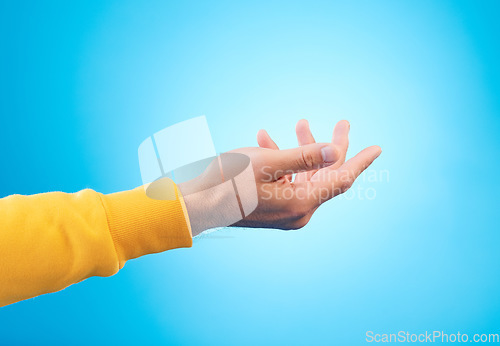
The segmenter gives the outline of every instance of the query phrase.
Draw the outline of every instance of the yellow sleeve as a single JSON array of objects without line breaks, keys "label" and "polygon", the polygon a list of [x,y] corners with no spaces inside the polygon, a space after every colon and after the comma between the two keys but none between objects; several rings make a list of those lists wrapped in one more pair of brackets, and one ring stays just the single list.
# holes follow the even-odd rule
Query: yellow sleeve
[{"label": "yellow sleeve", "polygon": [[175,186],[176,199],[167,201],[154,200],[146,196],[143,186],[132,190],[106,195],[88,189],[72,194],[54,192],[29,196],[15,195],[0,199],[0,307],[45,293],[54,292],[92,276],[110,276],[122,268],[126,261],[140,256],[176,248],[192,246],[191,231],[183,199]]}]

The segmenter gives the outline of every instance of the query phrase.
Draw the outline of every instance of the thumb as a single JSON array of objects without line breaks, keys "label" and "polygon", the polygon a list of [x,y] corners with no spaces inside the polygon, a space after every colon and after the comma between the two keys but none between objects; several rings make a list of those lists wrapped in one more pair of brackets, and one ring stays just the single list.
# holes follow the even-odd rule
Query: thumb
[{"label": "thumb", "polygon": [[268,163],[275,174],[279,173],[279,177],[288,174],[318,169],[332,164],[340,158],[340,154],[335,146],[330,143],[314,143],[291,149],[268,151]]}]

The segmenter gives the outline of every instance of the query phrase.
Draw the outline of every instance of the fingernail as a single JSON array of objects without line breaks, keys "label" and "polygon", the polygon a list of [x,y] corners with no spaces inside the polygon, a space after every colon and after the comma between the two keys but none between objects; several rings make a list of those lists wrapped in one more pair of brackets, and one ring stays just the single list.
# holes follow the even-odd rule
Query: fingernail
[{"label": "fingernail", "polygon": [[321,147],[321,152],[323,160],[326,163],[333,163],[335,160],[336,162],[336,153],[334,148],[332,148],[334,147],[330,145],[322,148]]}]

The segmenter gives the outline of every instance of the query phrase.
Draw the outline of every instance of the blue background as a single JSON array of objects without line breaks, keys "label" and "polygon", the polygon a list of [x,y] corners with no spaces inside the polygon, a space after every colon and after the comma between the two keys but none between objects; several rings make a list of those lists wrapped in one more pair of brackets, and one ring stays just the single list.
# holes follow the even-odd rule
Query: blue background
[{"label": "blue background", "polygon": [[442,330],[449,333],[500,333],[500,230],[498,224],[500,129],[500,7],[496,1],[320,1],[204,2],[128,1],[0,1],[0,98],[1,196],[59,190],[73,192],[87,187],[108,193],[141,185],[136,149],[143,139],[166,126],[205,113],[218,151],[256,145],[255,134],[265,127],[282,148],[295,146],[294,125],[299,118],[308,118],[317,139],[328,142],[335,122],[344,118],[351,121],[351,156],[367,145],[378,144],[385,150],[372,168],[391,172],[388,181],[358,181],[354,187],[376,188],[376,199],[338,198],[319,209],[308,226],[297,232],[233,229],[220,231],[196,240],[192,249],[180,249],[131,261],[115,277],[90,279],[55,294],[46,295],[0,309],[0,344],[183,344],[225,345],[284,344],[288,345],[365,344],[365,332],[388,333]]}]

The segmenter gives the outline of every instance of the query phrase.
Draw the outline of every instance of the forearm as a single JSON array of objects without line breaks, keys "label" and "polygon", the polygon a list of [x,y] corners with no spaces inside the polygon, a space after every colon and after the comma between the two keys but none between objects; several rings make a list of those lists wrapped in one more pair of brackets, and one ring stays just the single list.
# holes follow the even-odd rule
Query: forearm
[{"label": "forearm", "polygon": [[117,272],[127,260],[151,253],[163,251],[174,248],[191,246],[192,241],[181,198],[169,201],[156,201],[147,197],[142,187],[136,189],[108,195],[103,195],[91,190],[84,190],[74,194],[57,192],[27,196],[16,195],[0,199],[0,306],[42,294],[57,291],[91,276],[110,276]]}]

